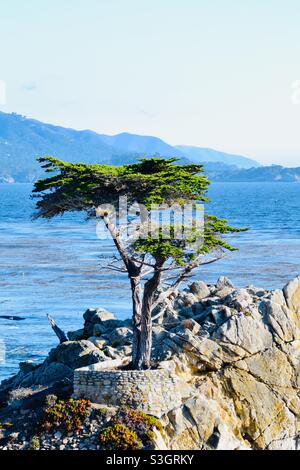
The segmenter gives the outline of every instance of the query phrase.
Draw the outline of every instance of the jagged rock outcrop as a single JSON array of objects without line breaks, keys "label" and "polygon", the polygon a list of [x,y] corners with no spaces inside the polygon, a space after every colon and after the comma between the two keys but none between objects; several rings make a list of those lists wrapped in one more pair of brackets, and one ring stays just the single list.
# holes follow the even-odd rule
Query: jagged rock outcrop
[{"label": "jagged rock outcrop", "polygon": [[[74,370],[83,367],[93,364],[111,359],[123,358],[125,356],[129,356],[131,352],[130,341],[132,333],[128,326],[132,323],[128,320],[124,321],[117,320],[113,314],[103,309],[89,309],[84,314],[85,321],[83,329],[68,333],[69,341],[61,344],[51,350],[43,363],[39,365],[35,365],[31,362],[21,363],[19,373],[10,379],[3,381],[0,387],[0,398],[8,394],[12,390],[19,388],[25,388],[42,385],[43,386],[51,386],[62,380],[66,379],[73,380]],[[118,349],[111,346],[118,345]]]},{"label": "jagged rock outcrop", "polygon": [[[298,449],[300,431],[300,277],[292,281],[282,290],[268,291],[252,286],[237,290],[228,279],[221,277],[216,285],[209,286],[200,281],[177,293],[168,303],[164,316],[155,321],[153,335],[153,359],[160,363],[160,367],[172,368],[176,373],[183,404],[162,417],[162,422],[165,427],[164,440],[165,446],[170,449]],[[70,339],[75,339],[52,350],[44,363],[39,366],[23,364],[18,375],[0,386],[0,393],[10,388],[49,384],[53,378],[72,377],[74,369],[110,358],[116,359],[130,356],[132,333],[130,321],[120,321],[102,309],[86,311],[84,329],[68,334]]]},{"label": "jagged rock outcrop", "polygon": [[[204,448],[209,445],[218,449],[226,448],[231,449],[250,448],[255,449],[297,449],[300,426],[300,401],[299,397],[300,375],[300,277],[287,285],[283,290],[269,292],[251,287],[245,289],[235,290],[227,283],[232,292],[224,291],[225,285],[211,290],[213,296],[191,306],[193,311],[198,313],[190,320],[183,320],[179,326],[171,328],[160,326],[155,329],[155,351],[160,360],[175,358],[179,375],[185,376],[186,380],[194,387],[193,396],[184,403],[181,409],[172,411],[166,418],[170,447],[174,449],[184,448],[195,449],[199,444]],[[195,329],[195,317],[201,328]]]}]

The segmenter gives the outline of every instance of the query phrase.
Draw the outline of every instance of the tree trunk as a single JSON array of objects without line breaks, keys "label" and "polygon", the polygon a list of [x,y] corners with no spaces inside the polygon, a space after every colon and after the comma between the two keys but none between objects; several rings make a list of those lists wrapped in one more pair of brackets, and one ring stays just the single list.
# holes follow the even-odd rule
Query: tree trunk
[{"label": "tree trunk", "polygon": [[145,283],[144,290],[142,308],[141,325],[140,346],[140,350],[138,355],[137,366],[137,370],[149,369],[151,366],[152,336],[152,308],[154,301],[154,296],[157,289],[160,283],[161,277],[161,273],[160,268],[162,263],[157,264],[154,273],[153,277]]},{"label": "tree trunk", "polygon": [[141,334],[141,311],[142,307],[141,298],[141,286],[140,282],[141,282],[139,277],[134,277],[130,279],[131,285],[132,296],[133,312],[133,334],[132,357],[132,365],[135,370],[138,365],[138,358],[140,354]]},{"label": "tree trunk", "polygon": [[145,287],[143,299],[142,311],[141,328],[140,345],[140,349],[137,364],[137,369],[141,370],[144,369],[149,369],[151,364],[152,337],[152,321],[151,314],[152,310],[151,308],[153,300],[152,290],[146,287]]},{"label": "tree trunk", "polygon": [[130,257],[123,243],[119,232],[110,219],[108,213],[103,213],[103,209],[99,208],[97,209],[111,235],[115,245],[127,270],[131,285],[133,310],[133,342],[132,359],[133,367],[136,368],[138,359],[140,352],[141,322],[141,269]]}]

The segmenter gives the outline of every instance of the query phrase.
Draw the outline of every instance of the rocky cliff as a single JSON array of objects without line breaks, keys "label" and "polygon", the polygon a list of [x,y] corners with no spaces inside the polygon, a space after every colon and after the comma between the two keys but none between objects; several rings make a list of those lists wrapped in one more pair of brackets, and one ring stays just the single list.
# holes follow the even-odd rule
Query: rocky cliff
[{"label": "rocky cliff", "polygon": [[181,293],[175,301],[175,307],[183,307],[181,312],[190,317],[174,329],[158,333],[158,344],[157,351],[167,357],[175,357],[178,373],[183,375],[193,388],[192,397],[188,398],[180,409],[172,411],[167,417],[167,427],[171,448],[196,448],[200,443],[204,447],[213,442],[215,448],[222,449],[250,448],[257,449],[296,449],[298,444],[300,407],[299,394],[300,377],[299,373],[300,333],[300,277],[291,282],[282,290],[269,292],[253,287],[237,290],[225,279],[221,279],[217,285],[210,288],[209,297],[205,285],[197,282],[190,287],[191,292]]},{"label": "rocky cliff", "polygon": [[[199,280],[178,293],[165,305],[159,306],[158,310],[165,309],[164,315],[157,320],[154,330],[153,361],[162,368],[171,369],[178,379],[178,387],[181,397],[181,405],[164,415],[160,420],[164,427],[163,438],[158,439],[157,447],[172,449],[271,449],[297,449],[300,426],[300,401],[299,397],[300,369],[300,277],[288,284],[283,290],[267,291],[252,286],[242,289],[236,289],[227,278],[220,278],[217,284],[208,286]],[[69,333],[69,341],[52,350],[43,364],[37,366],[29,363],[21,364],[20,374],[1,384],[2,407],[8,402],[10,409],[15,409],[27,400],[34,402],[33,396],[47,393],[48,387],[54,387],[62,381],[72,383],[74,369],[110,359],[125,363],[130,357],[132,332],[130,321],[120,321],[104,309],[86,311],[84,329]]]}]

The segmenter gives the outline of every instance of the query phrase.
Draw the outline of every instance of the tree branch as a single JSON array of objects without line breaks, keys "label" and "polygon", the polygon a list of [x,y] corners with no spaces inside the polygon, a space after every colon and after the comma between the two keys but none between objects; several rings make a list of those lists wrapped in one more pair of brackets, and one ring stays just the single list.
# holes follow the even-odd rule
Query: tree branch
[{"label": "tree branch", "polygon": [[105,224],[109,232],[125,266],[129,276],[134,276],[132,275],[138,276],[140,273],[140,267],[138,267],[134,261],[130,256],[124,245],[120,236],[119,232],[109,218],[108,212],[103,212],[102,209],[96,209],[96,214],[101,217]]},{"label": "tree branch", "polygon": [[52,328],[59,340],[61,344],[65,342],[69,341],[67,336],[64,331],[60,329],[53,318],[48,314],[47,317]]},{"label": "tree branch", "polygon": [[212,259],[208,261],[203,262],[199,259],[190,264],[186,266],[185,267],[176,279],[175,281],[168,289],[161,293],[152,306],[152,311],[162,302],[168,298],[175,290],[177,288],[182,284],[182,282],[190,276],[191,271],[199,267],[204,265],[208,265],[213,263],[220,259],[222,257],[218,257]]}]

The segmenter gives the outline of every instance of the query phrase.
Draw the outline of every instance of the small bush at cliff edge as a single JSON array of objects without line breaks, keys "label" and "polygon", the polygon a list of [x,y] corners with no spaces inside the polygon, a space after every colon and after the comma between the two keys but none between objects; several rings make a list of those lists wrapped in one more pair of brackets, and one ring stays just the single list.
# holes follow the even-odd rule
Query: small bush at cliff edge
[{"label": "small bush at cliff edge", "polygon": [[42,429],[46,430],[50,430],[54,428],[59,428],[65,432],[72,432],[76,431],[79,432],[82,428],[83,423],[84,419],[88,417],[90,413],[91,405],[90,401],[84,400],[77,400],[71,399],[67,401],[59,401],[53,405],[49,406],[45,409],[41,424]]},{"label": "small bush at cliff edge", "polygon": [[108,427],[101,432],[99,441],[101,445],[104,450],[138,450],[142,449],[143,445],[136,432],[132,431],[126,426],[119,422],[115,422],[113,425]]},{"label": "small bush at cliff edge", "polygon": [[148,449],[153,448],[155,436],[154,430],[155,428],[161,432],[163,431],[163,427],[157,418],[138,411],[127,409],[120,409],[113,419],[111,425],[103,430],[100,434],[100,443],[104,450],[137,450],[141,448]]}]

